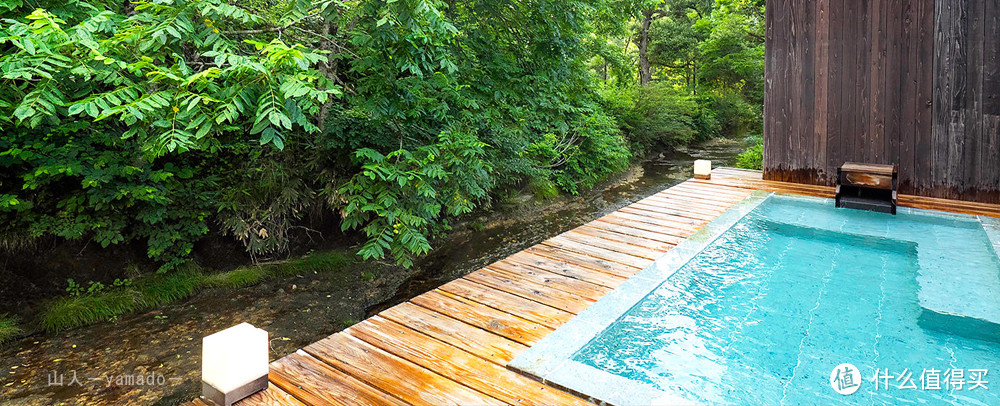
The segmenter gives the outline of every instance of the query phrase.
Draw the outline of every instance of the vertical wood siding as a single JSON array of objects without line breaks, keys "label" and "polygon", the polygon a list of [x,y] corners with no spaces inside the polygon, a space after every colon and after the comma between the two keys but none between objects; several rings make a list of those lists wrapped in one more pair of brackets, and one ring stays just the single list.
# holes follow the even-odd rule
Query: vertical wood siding
[{"label": "vertical wood siding", "polygon": [[847,161],[900,165],[900,191],[907,194],[1000,203],[1000,42],[1000,0],[819,0],[815,1],[769,0],[766,12],[766,37],[764,129],[764,175],[766,179],[815,184],[833,185],[837,167]]}]

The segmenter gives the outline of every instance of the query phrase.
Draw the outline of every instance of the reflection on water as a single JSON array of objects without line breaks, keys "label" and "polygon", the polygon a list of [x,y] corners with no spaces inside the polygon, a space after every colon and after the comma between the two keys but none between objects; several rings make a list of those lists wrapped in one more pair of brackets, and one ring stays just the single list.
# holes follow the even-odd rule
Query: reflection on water
[{"label": "reflection on water", "polygon": [[[733,165],[736,155],[745,148],[743,142],[719,141],[683,149],[645,161],[614,181],[576,196],[559,197],[545,203],[531,204],[529,199],[515,209],[498,210],[473,221],[477,227],[464,227],[434,244],[439,247],[410,271],[377,264],[361,264],[350,272],[308,275],[263,284],[236,291],[203,293],[183,302],[140,314],[123,317],[115,323],[104,323],[59,334],[38,334],[0,350],[0,401],[5,405],[177,405],[200,394],[200,341],[202,336],[242,322],[249,322],[270,332],[272,358],[281,357],[385,308],[405,300],[560,233],[580,225],[691,177],[693,159],[712,159],[716,166]],[[154,374],[165,376],[165,385],[119,385],[113,381],[120,375]],[[54,373],[64,376],[63,385],[49,385],[49,377]],[[75,371],[78,381],[70,381]]]}]

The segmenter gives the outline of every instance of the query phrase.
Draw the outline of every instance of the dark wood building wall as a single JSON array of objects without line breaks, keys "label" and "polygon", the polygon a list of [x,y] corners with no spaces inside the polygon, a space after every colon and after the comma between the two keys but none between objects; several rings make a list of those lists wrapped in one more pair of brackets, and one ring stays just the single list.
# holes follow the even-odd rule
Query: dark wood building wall
[{"label": "dark wood building wall", "polygon": [[848,161],[899,164],[901,193],[996,203],[1000,201],[1000,0],[769,0],[766,9],[766,84],[764,114],[764,172],[765,179],[831,185],[835,182],[836,168]]}]

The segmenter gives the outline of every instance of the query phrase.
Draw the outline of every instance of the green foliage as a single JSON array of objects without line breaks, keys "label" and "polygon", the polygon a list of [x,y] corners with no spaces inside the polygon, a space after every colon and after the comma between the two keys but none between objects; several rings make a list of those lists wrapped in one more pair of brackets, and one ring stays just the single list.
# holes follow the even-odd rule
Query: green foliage
[{"label": "green foliage", "polygon": [[[198,242],[210,233],[226,235],[243,244],[254,261],[274,259],[293,244],[326,231],[310,228],[325,213],[340,213],[342,230],[361,230],[364,240],[359,254],[366,259],[388,258],[407,266],[430,249],[433,235],[448,228],[449,221],[522,188],[578,193],[624,168],[640,153],[733,132],[758,131],[762,92],[763,2],[747,0],[591,1],[520,1],[446,2],[438,0],[288,0],[232,3],[219,0],[168,0],[125,2],[40,0],[5,4],[0,10],[0,131],[0,248],[29,250],[44,238],[91,241],[103,247],[141,245],[162,271],[183,270]],[[635,90],[635,37],[630,22],[648,10],[659,10],[650,34],[656,86]],[[220,287],[254,283],[255,271],[244,270]],[[171,287],[166,297],[186,294],[188,286],[164,279]]]},{"label": "green foliage", "polygon": [[[761,132],[763,94],[764,44],[764,2],[759,0],[666,0],[650,6],[647,12],[652,21],[648,30],[649,46],[646,56],[652,65],[653,87],[670,87],[677,92],[666,99],[662,90],[650,90],[651,96],[638,94],[640,104],[644,97],[652,97],[655,102],[662,100],[677,107],[677,114],[689,117],[692,121],[678,120],[676,126],[666,131],[674,135],[664,137],[682,142],[686,140],[701,140],[718,136],[741,136],[748,132]],[[694,128],[696,134],[690,138],[678,126]],[[673,100],[683,100],[696,103],[697,107],[678,105]],[[660,116],[659,124],[675,121],[667,114]],[[642,34],[642,26],[636,26],[637,36]],[[637,138],[649,138],[647,133]],[[686,100],[680,95],[689,95]]]},{"label": "green foliage", "polygon": [[651,86],[621,91],[612,91],[607,93],[611,103],[615,105],[614,111],[619,115],[619,119],[628,135],[633,150],[641,154],[716,136],[715,112],[699,103],[705,99],[692,96],[670,84],[656,84]]},{"label": "green foliage", "polygon": [[740,168],[750,169],[754,169],[758,170],[762,169],[763,155],[763,142],[761,137],[757,134],[756,139],[756,143],[751,146],[745,151],[738,156],[736,165]]},{"label": "green foliage", "polygon": [[553,158],[562,160],[549,165],[553,170],[555,180],[561,188],[575,194],[582,188],[590,188],[596,183],[605,179],[612,174],[626,169],[630,161],[632,154],[620,132],[614,119],[601,113],[591,115],[582,115],[573,127],[575,132],[570,136],[578,140],[571,141]]},{"label": "green foliage", "polygon": [[16,318],[5,314],[0,314],[0,345],[20,336],[23,332],[22,328],[20,327]]},{"label": "green foliage", "polygon": [[489,184],[488,165],[483,159],[485,144],[469,134],[458,131],[446,131],[439,134],[439,143],[422,147],[413,152],[402,149],[383,155],[372,149],[361,149],[355,155],[362,163],[363,170],[337,192],[345,199],[343,230],[361,228],[369,239],[358,253],[364,258],[383,258],[388,252],[402,266],[411,266],[413,254],[422,255],[431,249],[430,244],[425,235],[431,228],[432,223],[444,214],[455,216],[470,212],[475,206],[477,200],[484,198]]},{"label": "green foliage", "polygon": [[[94,295],[105,292],[105,284],[95,281],[89,281],[88,286],[85,290],[82,285],[77,283],[71,278],[67,280],[68,287],[65,289],[71,297],[78,297],[86,295]],[[131,280],[127,279],[115,279],[112,284],[112,287],[117,288],[126,287],[131,285]]]},{"label": "green foliage", "polygon": [[4,191],[0,211],[8,229],[37,237],[49,235],[69,239],[91,239],[104,247],[138,240],[147,242],[149,257],[161,262],[164,271],[182,264],[196,242],[209,231],[209,216],[219,211],[220,177],[232,153],[256,145],[283,149],[289,134],[318,131],[308,118],[341,90],[312,67],[325,57],[322,52],[277,40],[243,41],[224,30],[261,24],[262,18],[243,9],[214,0],[137,3],[128,15],[84,2],[54,3],[49,11],[38,7],[25,16],[15,7],[0,29],[0,47],[6,47],[0,61],[4,86],[0,88],[0,126],[7,134],[0,142],[0,187]]},{"label": "green foliage", "polygon": [[[9,108],[8,127],[34,129],[56,126],[63,120],[109,120],[122,125],[121,139],[134,138],[149,159],[171,152],[208,148],[221,133],[239,131],[259,136],[259,143],[283,148],[286,133],[298,127],[310,132],[318,129],[305,118],[340,90],[309,68],[324,57],[298,44],[289,45],[280,40],[239,42],[231,39],[215,28],[256,21],[261,18],[216,0],[137,3],[132,16],[125,16],[79,1],[72,12],[36,9],[22,19],[8,19],[0,36],[0,44],[12,43],[14,49],[0,57],[0,70],[12,86],[0,93],[0,101]],[[201,55],[195,62],[184,55]]]}]

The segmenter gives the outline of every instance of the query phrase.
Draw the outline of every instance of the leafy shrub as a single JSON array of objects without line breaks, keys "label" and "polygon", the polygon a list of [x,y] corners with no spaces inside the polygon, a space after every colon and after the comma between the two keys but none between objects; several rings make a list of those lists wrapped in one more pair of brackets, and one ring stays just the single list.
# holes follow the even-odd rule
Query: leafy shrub
[{"label": "leafy shrub", "polygon": [[[9,15],[0,31],[0,71],[7,84],[0,89],[0,126],[6,134],[0,142],[0,211],[7,230],[72,239],[92,238],[102,246],[145,240],[149,257],[161,262],[164,271],[183,263],[197,241],[209,231],[207,218],[218,209],[220,165],[214,163],[233,147],[254,143],[283,149],[289,134],[318,131],[307,117],[340,93],[339,87],[311,67],[326,57],[303,46],[275,40],[257,41],[224,34],[217,28],[261,24],[262,18],[243,9],[214,0],[137,3],[131,13],[121,14],[84,2],[53,2],[50,9],[37,8],[27,14]],[[15,3],[12,14],[23,10]]]},{"label": "leafy shrub", "polygon": [[476,201],[485,197],[490,180],[487,163],[482,159],[486,145],[470,134],[458,131],[446,131],[441,133],[437,144],[421,147],[414,151],[400,149],[385,155],[371,149],[361,149],[355,155],[363,164],[363,170],[338,191],[346,203],[343,213],[343,230],[361,228],[369,239],[358,252],[364,259],[381,258],[388,253],[402,266],[411,266],[413,254],[420,255],[430,251],[430,246],[426,234],[433,229],[434,222],[444,214],[454,216],[470,212],[475,207]]},{"label": "leafy shrub", "polygon": [[762,113],[761,106],[749,103],[739,94],[726,91],[715,91],[699,98],[704,111],[710,111],[714,117],[715,124],[711,134],[702,134],[700,138],[705,139],[715,136],[725,136],[729,137],[740,136],[749,131],[761,132],[762,120]]},{"label": "leafy shrub", "polygon": [[555,179],[562,189],[575,194],[582,188],[590,188],[597,182],[604,180],[611,174],[626,169],[630,161],[632,155],[614,120],[602,113],[581,116],[574,126],[575,136],[579,142],[573,142],[561,152],[561,162],[557,165],[552,165]]},{"label": "leafy shrub", "polygon": [[628,126],[630,130],[629,139],[638,151],[648,151],[688,143],[698,138],[700,112],[698,103],[683,91],[675,89],[672,85],[658,84],[643,88],[637,93],[635,104],[632,111],[627,114]]},{"label": "leafy shrub", "polygon": [[756,143],[751,146],[737,157],[736,166],[740,168],[762,170],[763,154],[763,142],[761,137],[756,135]]}]

